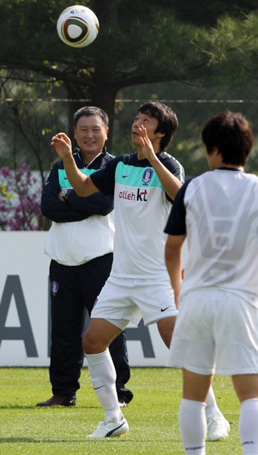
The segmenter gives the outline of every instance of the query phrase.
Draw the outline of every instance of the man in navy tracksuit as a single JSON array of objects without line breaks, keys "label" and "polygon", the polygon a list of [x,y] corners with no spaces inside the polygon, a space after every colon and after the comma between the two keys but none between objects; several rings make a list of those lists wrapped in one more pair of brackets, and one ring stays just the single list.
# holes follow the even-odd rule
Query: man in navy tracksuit
[{"label": "man in navy tracksuit", "polygon": [[[72,188],[66,175],[62,160],[54,164],[43,189],[41,205],[42,213],[53,222],[47,236],[45,246],[45,252],[51,258],[50,269],[52,333],[51,344],[50,379],[53,395],[49,400],[38,403],[37,406],[51,406],[55,405],[72,406],[76,405],[76,393],[80,386],[79,381],[84,358],[82,346],[82,336],[84,332],[86,311],[90,314],[97,297],[110,273],[113,257],[114,226],[113,217],[113,196],[105,196],[100,193],[86,198],[78,196]],[[84,107],[74,114],[74,137],[78,146],[74,154],[77,166],[80,170],[88,175],[105,166],[105,163],[113,158],[105,149],[108,131],[108,116],[103,110],[96,107]],[[113,359],[117,375],[116,387],[121,406],[126,406],[133,397],[132,392],[124,386],[130,378],[130,372],[125,335],[123,331],[110,346],[110,352]]]}]

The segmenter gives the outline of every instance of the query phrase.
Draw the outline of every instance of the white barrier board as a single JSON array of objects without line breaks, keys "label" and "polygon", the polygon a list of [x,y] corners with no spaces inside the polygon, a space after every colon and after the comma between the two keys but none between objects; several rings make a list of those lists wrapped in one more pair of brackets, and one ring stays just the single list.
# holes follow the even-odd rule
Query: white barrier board
[{"label": "white barrier board", "polygon": [[[48,274],[50,260],[44,253],[44,243],[47,232],[0,232],[0,366],[31,367],[49,366],[50,326],[50,307]],[[131,326],[126,329],[128,344],[129,361],[131,366],[146,367],[166,366],[168,351],[158,333],[156,325],[145,328],[141,322],[137,328]]]}]

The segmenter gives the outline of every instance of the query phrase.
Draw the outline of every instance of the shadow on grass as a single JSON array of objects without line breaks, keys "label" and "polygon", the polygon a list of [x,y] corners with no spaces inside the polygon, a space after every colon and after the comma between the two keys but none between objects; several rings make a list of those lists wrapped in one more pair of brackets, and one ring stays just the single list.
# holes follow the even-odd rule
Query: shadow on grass
[{"label": "shadow on grass", "polygon": [[[53,440],[43,440],[45,441],[35,439],[33,438],[21,438],[17,437],[19,438],[12,437],[14,438],[0,438],[0,444],[5,443],[39,443],[46,442],[48,443],[52,442],[54,443],[59,442],[61,441]],[[64,442],[66,442],[65,440]]]},{"label": "shadow on grass", "polygon": [[67,408],[70,412],[71,409],[77,410],[88,409],[100,409],[100,407],[96,405],[96,406],[70,406],[36,406],[36,404],[34,405],[4,405],[0,406],[0,410],[3,409],[18,409],[26,409],[30,410],[34,409],[35,410],[48,410],[48,411],[52,409],[57,410],[57,409],[62,410],[66,410]]},{"label": "shadow on grass", "polygon": [[[11,437],[13,438],[0,438],[0,444],[5,444],[3,443],[12,444],[21,443],[44,444],[56,444],[65,443],[63,444],[72,443],[96,443],[96,441],[96,440],[88,439],[87,438],[83,439],[78,439],[74,440],[70,439],[40,439],[16,437]],[[113,444],[114,443],[129,443],[133,442],[124,435],[122,436],[124,437],[108,438],[102,438],[98,439],[97,442],[100,443],[106,443],[108,442]],[[146,442],[146,440],[142,441],[139,440],[138,442]]]}]

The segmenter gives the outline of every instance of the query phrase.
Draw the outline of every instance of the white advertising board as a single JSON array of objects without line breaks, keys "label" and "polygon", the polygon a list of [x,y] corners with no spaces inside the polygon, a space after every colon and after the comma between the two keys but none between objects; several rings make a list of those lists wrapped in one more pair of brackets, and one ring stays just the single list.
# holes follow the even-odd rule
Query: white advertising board
[{"label": "white advertising board", "polygon": [[[0,367],[38,367],[49,366],[50,326],[50,307],[48,269],[50,260],[44,253],[44,244],[46,232],[0,232]],[[141,322],[138,327],[131,326],[126,329],[128,344],[129,361],[131,366],[146,367],[166,366],[167,362],[168,350],[162,342],[155,325],[145,328]]]}]

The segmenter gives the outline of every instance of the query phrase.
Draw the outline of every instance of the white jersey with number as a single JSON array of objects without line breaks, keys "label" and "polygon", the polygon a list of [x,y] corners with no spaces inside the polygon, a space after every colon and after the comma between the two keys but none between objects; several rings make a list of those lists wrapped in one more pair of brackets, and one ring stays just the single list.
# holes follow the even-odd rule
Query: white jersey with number
[{"label": "white jersey with number", "polygon": [[188,253],[181,295],[196,288],[218,287],[240,294],[251,303],[257,306],[258,288],[258,180],[257,176],[233,169],[222,168],[214,171],[207,172],[199,177],[193,179],[182,187],[177,197],[165,230],[167,234],[180,235],[187,234],[187,241]]}]

